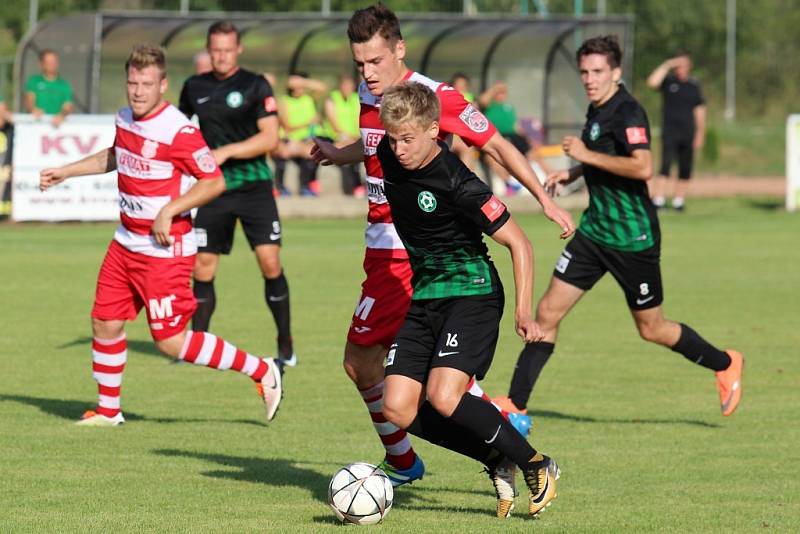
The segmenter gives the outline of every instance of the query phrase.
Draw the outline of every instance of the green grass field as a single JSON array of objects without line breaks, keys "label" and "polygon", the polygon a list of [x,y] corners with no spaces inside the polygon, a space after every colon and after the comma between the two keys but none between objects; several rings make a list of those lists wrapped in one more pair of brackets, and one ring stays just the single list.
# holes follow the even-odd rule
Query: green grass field
[{"label": "green grass field", "polygon": [[[95,277],[114,225],[0,225],[0,326],[0,481],[0,532],[320,532],[341,529],[325,504],[327,481],[339,466],[355,461],[380,461],[381,450],[362,402],[340,368],[343,341],[361,281],[362,220],[295,220],[286,222],[284,260],[292,291],[293,321],[300,366],[286,373],[286,397],[276,420],[268,426],[262,420],[262,407],[247,378],[188,365],[174,365],[154,352],[142,317],[128,329],[129,357],[121,396],[128,424],[114,429],[77,428],[71,423],[97,400],[90,367],[89,320]],[[672,532],[797,531],[800,527],[798,346],[800,219],[777,210],[772,202],[733,199],[691,202],[689,213],[663,216],[663,269],[668,317],[687,322],[712,342],[742,350],[747,358],[743,404],[732,418],[721,418],[712,373],[686,362],[681,356],[639,340],[617,286],[605,278],[566,319],[556,351],[532,399],[535,446],[557,458],[563,470],[558,498],[539,522],[525,518],[524,497],[518,498],[516,516],[503,523],[493,517],[494,493],[478,465],[415,439],[415,445],[429,467],[425,480],[397,492],[394,510],[377,529],[383,532]],[[255,262],[240,233],[233,256],[224,259],[217,279],[218,303],[211,330],[253,352],[272,352],[275,330],[267,314]],[[519,218],[534,242],[540,295],[563,244],[539,215]],[[514,334],[508,308],[494,365],[483,385],[492,394],[504,394],[521,344]],[[511,297],[510,265],[505,251],[493,249]]]}]

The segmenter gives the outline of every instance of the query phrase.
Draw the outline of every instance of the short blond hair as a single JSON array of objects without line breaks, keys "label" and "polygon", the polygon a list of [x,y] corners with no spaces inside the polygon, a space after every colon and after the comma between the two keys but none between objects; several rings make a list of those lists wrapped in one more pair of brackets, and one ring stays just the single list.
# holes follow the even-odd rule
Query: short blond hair
[{"label": "short blond hair", "polygon": [[163,48],[145,44],[138,44],[133,47],[131,54],[125,64],[126,74],[131,66],[138,70],[142,70],[150,66],[155,66],[159,68],[162,80],[166,75],[166,56]]},{"label": "short blond hair", "polygon": [[439,100],[433,91],[427,86],[414,82],[405,82],[388,89],[383,95],[380,106],[380,119],[386,129],[393,130],[405,123],[415,121],[424,129],[428,128],[432,123],[439,120],[440,112]]}]

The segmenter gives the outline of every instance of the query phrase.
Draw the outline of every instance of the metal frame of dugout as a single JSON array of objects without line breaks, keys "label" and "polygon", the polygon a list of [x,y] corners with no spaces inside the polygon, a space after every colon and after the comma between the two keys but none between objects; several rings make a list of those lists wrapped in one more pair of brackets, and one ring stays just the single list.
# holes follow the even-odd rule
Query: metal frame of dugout
[{"label": "metal frame of dugout", "polygon": [[[346,26],[351,13],[323,15],[316,13],[217,13],[199,12],[183,15],[173,12],[101,12],[77,14],[41,22],[21,40],[15,63],[15,102],[19,110],[25,79],[38,71],[38,52],[50,47],[60,54],[62,76],[72,83],[77,113],[110,113],[125,105],[124,64],[133,43],[146,42],[167,48],[170,80],[169,99],[175,103],[183,80],[193,73],[192,56],[205,46],[206,29],[212,22],[223,19],[232,21],[241,29],[244,52],[239,62],[246,68],[259,72],[272,71],[278,78],[277,94],[283,92],[282,84],[289,73],[303,71],[334,86],[337,75],[354,70],[346,35]],[[627,78],[632,76],[633,24],[632,16],[580,17],[528,17],[494,14],[468,16],[449,14],[398,14],[407,46],[407,65],[435,79],[447,82],[456,71],[470,76],[474,95],[500,79],[509,83],[509,98],[520,118],[535,118],[542,122],[547,142],[555,142],[566,133],[573,133],[583,124],[586,102],[575,63],[575,50],[584,39],[598,35],[617,33],[625,52],[623,66]]]}]

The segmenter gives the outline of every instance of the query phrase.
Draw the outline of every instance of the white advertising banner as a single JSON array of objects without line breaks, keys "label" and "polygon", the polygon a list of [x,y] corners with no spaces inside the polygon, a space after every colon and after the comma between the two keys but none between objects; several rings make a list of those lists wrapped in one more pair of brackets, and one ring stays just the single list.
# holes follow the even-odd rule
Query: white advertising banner
[{"label": "white advertising banner", "polygon": [[789,211],[795,211],[800,205],[800,115],[791,115],[787,118],[786,135],[786,177],[787,181],[786,190],[786,209]]},{"label": "white advertising banner", "polygon": [[114,115],[71,115],[57,129],[51,125],[49,116],[36,121],[31,115],[15,114],[15,134],[13,160],[12,218],[17,221],[65,221],[69,220],[94,221],[118,220],[117,172],[72,178],[43,193],[39,191],[39,174],[42,169],[59,166],[82,159],[102,149],[113,145],[115,133]]}]

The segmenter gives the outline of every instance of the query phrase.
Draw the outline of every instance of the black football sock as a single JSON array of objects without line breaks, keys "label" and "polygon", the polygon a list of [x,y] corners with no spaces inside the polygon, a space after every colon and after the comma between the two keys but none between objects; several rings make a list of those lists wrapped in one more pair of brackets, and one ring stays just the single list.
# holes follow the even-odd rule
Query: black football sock
[{"label": "black football sock", "polygon": [[216,303],[214,284],[214,280],[208,281],[200,281],[195,279],[193,285],[193,291],[197,304],[197,308],[192,317],[192,331],[208,331],[210,323],[210,319],[214,311]]},{"label": "black football sock", "polygon": [[536,455],[536,451],[526,440],[500,413],[493,405],[475,396],[465,393],[456,409],[450,417],[451,420],[472,431],[479,441],[495,448],[521,468],[525,468],[528,462]]},{"label": "black football sock", "polygon": [[474,433],[437,412],[429,402],[425,400],[419,408],[417,416],[405,430],[409,433],[437,445],[476,460],[488,466],[499,457],[498,452],[491,446],[484,443],[476,437]]},{"label": "black football sock", "polygon": [[289,289],[287,280],[282,271],[278,277],[272,279],[264,277],[265,284],[264,289],[265,300],[273,316],[277,328],[278,336],[278,343],[279,347],[284,347],[288,346],[291,351],[290,309]]},{"label": "black football sock", "polygon": [[670,349],[681,354],[686,358],[694,363],[715,371],[720,371],[728,368],[731,362],[731,360],[727,353],[721,351],[709,343],[690,327],[680,322],[681,331],[680,340]]},{"label": "black football sock", "polygon": [[554,351],[554,344],[546,342],[538,342],[525,345],[519,356],[512,378],[509,390],[509,397],[517,408],[522,410],[526,409],[528,401],[537,380],[543,368]]}]

